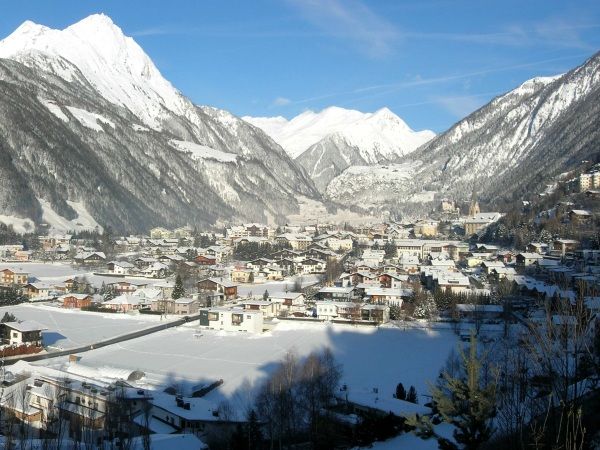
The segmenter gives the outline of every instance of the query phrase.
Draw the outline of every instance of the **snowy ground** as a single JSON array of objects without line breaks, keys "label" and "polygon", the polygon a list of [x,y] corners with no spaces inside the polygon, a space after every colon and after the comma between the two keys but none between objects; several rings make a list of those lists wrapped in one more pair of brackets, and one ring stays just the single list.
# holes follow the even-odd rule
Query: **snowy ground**
[{"label": "snowy ground", "polygon": [[[175,384],[189,386],[223,378],[224,384],[219,390],[220,395],[232,399],[242,390],[246,381],[255,386],[267,373],[271,372],[287,351],[293,350],[301,357],[328,346],[344,369],[343,381],[350,389],[371,390],[377,386],[381,395],[392,395],[398,382],[402,382],[406,386],[415,385],[422,404],[426,401],[422,394],[428,393],[428,383],[435,380],[450,351],[459,344],[455,336],[450,330],[379,328],[281,321],[274,330],[260,335],[199,330],[190,325],[158,332],[148,336],[88,352],[82,354],[81,364],[93,366],[110,366],[144,371],[147,375],[147,383],[151,385]],[[62,364],[65,360],[61,359],[47,364]]]},{"label": "snowy ground", "polygon": [[[424,440],[412,433],[408,432],[385,441],[375,442],[369,448],[373,450],[397,450],[401,449],[410,450],[435,450],[439,449],[437,439],[431,438]],[[448,439],[452,439],[452,435],[454,428],[445,422],[435,427],[437,433],[442,436]],[[359,450],[364,447],[359,448],[354,450]]]},{"label": "snowy ground", "polygon": [[135,315],[85,312],[38,304],[24,304],[15,306],[0,307],[0,317],[4,316],[5,312],[9,312],[15,315],[18,320],[33,320],[45,326],[48,330],[43,333],[43,344],[57,350],[73,348],[154,326],[160,321],[160,316],[152,315]]},{"label": "snowy ground", "polygon": [[[266,290],[272,294],[278,292],[285,292],[287,287],[287,291],[292,291],[294,286],[296,277],[292,277],[283,281],[276,281],[257,284],[242,284],[238,285],[238,292],[239,296],[244,297],[250,294],[253,295],[262,295]],[[316,283],[320,280],[318,275],[306,275],[300,277],[302,280],[302,286],[306,287]]]},{"label": "snowy ground", "polygon": [[0,262],[0,268],[7,268],[20,271],[28,272],[31,276],[42,279],[65,279],[74,275],[81,275],[85,273],[87,269],[83,268],[76,268],[66,263],[59,263],[61,262],[51,263],[25,262]]},{"label": "snowy ground", "polygon": [[122,281],[147,282],[151,285],[164,281],[165,280],[159,279],[136,277],[131,278],[125,277],[94,275],[94,270],[88,267],[76,267],[64,262],[45,263],[35,262],[0,262],[0,269],[7,268],[20,271],[28,272],[30,276],[38,279],[42,281],[53,282],[61,282],[74,276],[85,277],[96,287],[100,287],[103,282],[107,284]]}]

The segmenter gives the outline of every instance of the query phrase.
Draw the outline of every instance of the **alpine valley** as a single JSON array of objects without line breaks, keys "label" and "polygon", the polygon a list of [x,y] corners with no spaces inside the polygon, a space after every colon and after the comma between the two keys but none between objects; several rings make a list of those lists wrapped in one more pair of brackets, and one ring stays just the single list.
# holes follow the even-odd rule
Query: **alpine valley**
[{"label": "alpine valley", "polygon": [[[459,200],[468,200],[474,189],[486,204],[498,206],[542,191],[550,180],[576,167],[584,160],[597,161],[600,154],[600,54],[596,54],[582,65],[562,75],[528,80],[517,88],[496,98],[436,137],[429,131],[414,132],[388,109],[365,115],[357,112],[330,108],[318,114],[307,112],[288,122],[281,118],[246,119],[262,128],[286,149],[304,167],[326,199],[341,204],[358,204],[368,208],[416,211],[436,198],[449,197]],[[327,122],[332,115],[347,118],[343,126],[336,124],[333,133],[322,136],[312,131],[321,122]],[[372,134],[363,131],[372,125]],[[310,126],[301,127],[306,121]]]},{"label": "alpine valley", "polygon": [[307,111],[292,119],[239,117],[213,107],[195,105],[168,82],[136,42],[121,31],[106,15],[93,15],[61,31],[26,22],[0,43],[0,220],[30,228],[43,222],[71,230],[80,226],[109,226],[118,230],[145,231],[150,226],[174,227],[193,223],[203,227],[234,221],[284,223],[288,217],[300,214],[303,201],[322,208],[360,206],[375,211],[400,209],[406,202],[420,205],[442,195],[465,200],[475,188],[484,202],[497,203],[542,187],[548,179],[572,168],[582,160],[597,157],[600,128],[599,54],[567,74],[549,78],[536,78],[499,97],[437,136],[432,131],[414,131],[387,107],[370,114],[334,107],[318,112]]}]

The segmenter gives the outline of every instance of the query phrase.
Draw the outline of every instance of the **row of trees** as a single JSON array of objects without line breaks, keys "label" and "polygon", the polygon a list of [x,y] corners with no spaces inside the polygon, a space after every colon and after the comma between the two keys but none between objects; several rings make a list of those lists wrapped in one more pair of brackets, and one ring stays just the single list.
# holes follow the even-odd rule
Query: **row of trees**
[{"label": "row of trees", "polygon": [[28,299],[23,295],[22,290],[11,287],[5,288],[0,289],[0,306],[7,306],[19,304],[26,301]]},{"label": "row of trees", "polygon": [[263,257],[267,257],[276,252],[285,249],[291,249],[291,245],[288,243],[280,243],[272,244],[268,242],[261,243],[257,242],[248,242],[246,243],[239,243],[235,248],[233,252],[233,257],[238,260],[248,261]]}]

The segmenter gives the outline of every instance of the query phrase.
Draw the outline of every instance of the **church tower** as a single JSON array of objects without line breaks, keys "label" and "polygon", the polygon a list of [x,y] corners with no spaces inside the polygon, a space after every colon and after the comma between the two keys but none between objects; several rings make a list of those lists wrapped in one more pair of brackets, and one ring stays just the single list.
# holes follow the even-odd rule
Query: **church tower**
[{"label": "church tower", "polygon": [[469,208],[469,217],[473,217],[480,213],[480,209],[475,190],[475,188],[472,193],[471,200]]}]

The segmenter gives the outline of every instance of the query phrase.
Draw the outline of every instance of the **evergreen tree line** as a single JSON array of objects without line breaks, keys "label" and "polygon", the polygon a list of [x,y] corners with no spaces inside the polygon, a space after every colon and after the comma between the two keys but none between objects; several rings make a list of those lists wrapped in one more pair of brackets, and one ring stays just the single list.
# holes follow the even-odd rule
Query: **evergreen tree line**
[{"label": "evergreen tree line", "polygon": [[4,288],[0,289],[0,306],[16,305],[27,301],[27,298],[25,297],[20,289],[9,287],[11,288]]},{"label": "evergreen tree line", "polygon": [[278,243],[274,244],[268,243],[248,242],[246,243],[239,243],[235,248],[233,252],[233,257],[238,260],[248,261],[263,257],[268,257],[278,251],[285,249],[291,249],[291,245],[288,243]]}]

